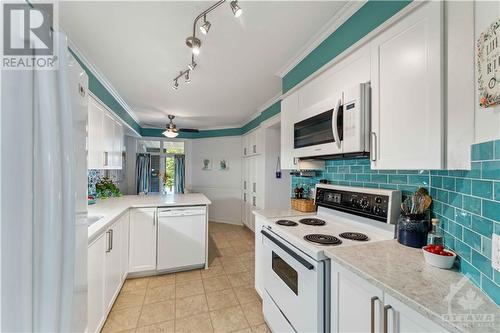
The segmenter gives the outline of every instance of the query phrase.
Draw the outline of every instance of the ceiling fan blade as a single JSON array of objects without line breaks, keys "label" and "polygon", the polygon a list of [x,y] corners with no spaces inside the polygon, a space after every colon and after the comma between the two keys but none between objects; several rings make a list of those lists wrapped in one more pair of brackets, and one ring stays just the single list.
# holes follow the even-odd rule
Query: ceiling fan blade
[{"label": "ceiling fan blade", "polygon": [[182,128],[178,130],[181,132],[188,132],[193,133],[197,133],[200,131],[197,129],[186,128]]}]

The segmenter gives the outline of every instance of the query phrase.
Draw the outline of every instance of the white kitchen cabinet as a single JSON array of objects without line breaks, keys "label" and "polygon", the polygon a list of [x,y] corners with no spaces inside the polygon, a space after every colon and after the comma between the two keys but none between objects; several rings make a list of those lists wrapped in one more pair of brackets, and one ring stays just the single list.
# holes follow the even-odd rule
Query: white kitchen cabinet
[{"label": "white kitchen cabinet", "polygon": [[370,43],[371,57],[372,116],[370,157],[372,169],[440,169],[444,167],[443,130],[443,53],[443,6],[441,2],[427,2],[416,9],[381,33]]},{"label": "white kitchen cabinet", "polygon": [[[352,272],[334,263],[331,270],[331,332],[339,333],[348,332],[379,332],[396,333],[447,332],[444,328],[410,308],[395,298],[379,289]],[[383,328],[387,326],[387,332]],[[257,269],[256,271],[256,282],[257,280]]]},{"label": "white kitchen cabinet", "polygon": [[122,230],[123,226],[119,218],[113,225],[111,225],[104,235],[106,237],[105,264],[104,302],[105,309],[111,309],[114,301],[119,291],[122,280],[121,253],[122,249]]},{"label": "white kitchen cabinet", "polygon": [[89,104],[89,109],[88,133],[88,169],[122,169],[122,160],[121,156],[123,148],[123,128],[115,116],[101,103],[98,100],[91,96]]},{"label": "white kitchen cabinet", "polygon": [[88,145],[88,169],[100,169],[104,166],[103,153],[103,144],[102,131],[104,116],[104,110],[100,104],[93,98],[89,98],[88,121],[87,139]]},{"label": "white kitchen cabinet", "polygon": [[[350,272],[336,264],[332,264],[331,275],[331,332],[381,332],[382,326],[382,310],[383,295],[382,291]],[[372,316],[371,309],[372,305],[374,313]],[[373,319],[374,330],[371,329]]]},{"label": "white kitchen cabinet", "polygon": [[130,222],[129,224],[130,214],[128,210],[127,212],[120,217],[121,231],[121,244],[120,257],[120,261],[122,280],[126,280],[125,279],[128,273],[129,263],[129,242]]},{"label": "white kitchen cabinet", "polygon": [[104,296],[105,264],[105,256],[107,237],[106,235],[102,235],[91,244],[88,246],[88,292],[87,296],[88,304],[87,308],[88,314],[88,332],[96,332],[100,330],[105,319]]},{"label": "white kitchen cabinet", "polygon": [[156,268],[156,259],[157,233],[156,208],[135,208],[130,210],[130,235],[129,258],[129,272],[137,272],[155,270]]},{"label": "white kitchen cabinet", "polygon": [[298,91],[284,98],[281,103],[281,128],[280,133],[281,139],[281,168],[284,170],[296,170],[298,166],[296,160],[293,155],[294,151],[294,124],[298,109]]},{"label": "white kitchen cabinet", "polygon": [[255,218],[255,289],[262,299],[264,290],[263,281],[263,250],[262,237],[261,230],[264,223],[263,218],[257,215]]}]

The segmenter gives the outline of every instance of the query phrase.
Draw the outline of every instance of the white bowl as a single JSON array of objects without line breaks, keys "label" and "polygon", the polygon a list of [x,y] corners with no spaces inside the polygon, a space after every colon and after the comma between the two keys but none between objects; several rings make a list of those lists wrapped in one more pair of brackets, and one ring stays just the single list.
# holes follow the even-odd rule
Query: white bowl
[{"label": "white bowl", "polygon": [[424,256],[425,261],[429,264],[436,267],[444,269],[448,269],[452,268],[456,258],[456,254],[452,251],[451,251],[447,249],[444,250],[453,254],[453,256],[444,256],[437,254],[432,253],[427,251],[423,248],[422,249]]}]

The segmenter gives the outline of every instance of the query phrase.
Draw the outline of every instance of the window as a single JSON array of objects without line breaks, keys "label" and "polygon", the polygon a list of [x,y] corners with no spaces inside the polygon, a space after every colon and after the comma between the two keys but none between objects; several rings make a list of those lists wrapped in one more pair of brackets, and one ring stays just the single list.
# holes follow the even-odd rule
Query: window
[{"label": "window", "polygon": [[138,140],[138,153],[149,153],[151,156],[151,168],[150,193],[156,193],[163,192],[170,193],[174,193],[175,175],[175,167],[174,156],[178,154],[184,155],[184,141],[146,140]]}]

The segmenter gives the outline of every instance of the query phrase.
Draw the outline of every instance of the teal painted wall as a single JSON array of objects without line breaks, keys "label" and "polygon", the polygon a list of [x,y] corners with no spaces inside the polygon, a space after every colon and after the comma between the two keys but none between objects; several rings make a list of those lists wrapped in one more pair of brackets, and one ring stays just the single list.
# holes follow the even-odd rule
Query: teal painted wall
[{"label": "teal painted wall", "polygon": [[364,5],[335,31],[289,72],[285,76],[282,81],[282,89],[284,93],[288,91],[298,84],[303,80],[333,59],[341,53],[357,42],[366,35],[409,4],[412,1],[369,1]]}]

